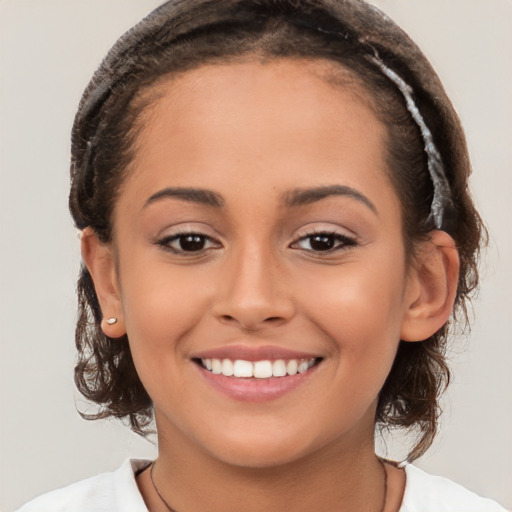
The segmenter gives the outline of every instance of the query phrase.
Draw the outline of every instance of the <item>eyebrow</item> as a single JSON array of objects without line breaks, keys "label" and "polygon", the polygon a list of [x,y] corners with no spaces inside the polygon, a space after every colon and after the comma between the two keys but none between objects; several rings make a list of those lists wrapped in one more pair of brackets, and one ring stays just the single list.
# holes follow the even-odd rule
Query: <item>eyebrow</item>
[{"label": "eyebrow", "polygon": [[[351,187],[340,185],[332,185],[311,188],[297,189],[287,192],[283,195],[285,205],[289,207],[294,207],[306,205],[316,202],[331,196],[346,196],[356,200],[365,205],[376,214],[378,215],[378,211],[374,204],[364,195]],[[167,198],[172,198],[220,208],[224,206],[224,199],[217,193],[210,190],[195,188],[167,187],[155,193],[148,198],[144,204],[143,209],[157,201]]]},{"label": "eyebrow", "polygon": [[155,193],[148,198],[144,204],[143,208],[144,208],[157,201],[167,198],[172,198],[190,202],[192,202],[215,207],[220,207],[224,206],[224,201],[222,197],[213,191],[195,188],[167,187]]},{"label": "eyebrow", "polygon": [[310,204],[331,196],[347,196],[365,205],[377,215],[378,215],[378,211],[373,202],[364,195],[355,189],[347,186],[339,185],[332,185],[328,186],[323,186],[312,188],[298,189],[288,192],[284,195],[285,204],[289,207],[303,206],[304,205]]}]

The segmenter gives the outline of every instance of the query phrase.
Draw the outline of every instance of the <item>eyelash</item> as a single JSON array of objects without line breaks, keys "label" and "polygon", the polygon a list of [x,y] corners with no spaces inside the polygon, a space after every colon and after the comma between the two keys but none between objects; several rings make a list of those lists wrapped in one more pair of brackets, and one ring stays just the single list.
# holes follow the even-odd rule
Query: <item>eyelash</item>
[{"label": "eyelash", "polygon": [[338,233],[334,231],[320,231],[309,233],[299,238],[299,240],[290,245],[294,249],[301,241],[310,240],[310,245],[311,247],[311,242],[314,238],[326,240],[326,239],[333,244],[333,246],[324,250],[320,250],[306,249],[298,247],[300,249],[313,252],[317,254],[331,254],[337,251],[345,249],[357,245],[356,239],[343,234]]},{"label": "eyelash", "polygon": [[[212,248],[216,248],[221,245],[208,235],[192,231],[185,231],[173,234],[162,239],[157,242],[158,245],[177,254],[181,254],[183,255],[188,254],[192,255],[200,253]],[[212,247],[202,247],[197,250],[190,250],[188,251],[181,248],[172,247],[172,242],[182,242],[186,237],[200,239],[203,245],[211,241]],[[196,239],[193,243],[197,243]]]},{"label": "eyelash", "polygon": [[[302,250],[319,254],[329,254],[357,245],[357,241],[353,238],[333,231],[318,231],[304,235],[290,245],[291,248]],[[191,231],[189,232],[179,232],[157,241],[158,245],[177,254],[186,255],[191,255],[198,254],[213,248],[220,248],[221,244],[217,242],[212,238],[207,235],[200,233]],[[182,245],[181,248],[173,247],[171,243],[177,242],[181,245],[187,236],[191,243],[197,243],[201,245],[197,250],[185,250]],[[315,250],[311,247],[311,243],[314,238],[321,243],[326,243],[333,245],[324,250]],[[299,246],[300,243],[310,239],[310,248],[304,248]],[[212,244],[208,247],[203,247],[208,243]]]}]

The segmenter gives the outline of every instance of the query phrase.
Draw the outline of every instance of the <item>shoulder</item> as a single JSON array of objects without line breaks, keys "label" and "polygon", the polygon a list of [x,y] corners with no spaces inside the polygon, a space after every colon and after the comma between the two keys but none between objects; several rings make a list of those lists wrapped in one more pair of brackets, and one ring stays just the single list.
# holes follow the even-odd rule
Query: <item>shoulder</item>
[{"label": "shoulder", "polygon": [[406,477],[406,487],[400,512],[506,512],[506,510],[493,500],[479,496],[460,485],[446,478],[431,475],[412,465],[407,465],[405,469]]},{"label": "shoulder", "polygon": [[93,477],[47,493],[25,504],[16,512],[142,512],[148,512],[138,488],[135,478],[135,473],[148,465],[149,461],[132,459],[125,462],[120,468],[115,471],[101,474]]}]

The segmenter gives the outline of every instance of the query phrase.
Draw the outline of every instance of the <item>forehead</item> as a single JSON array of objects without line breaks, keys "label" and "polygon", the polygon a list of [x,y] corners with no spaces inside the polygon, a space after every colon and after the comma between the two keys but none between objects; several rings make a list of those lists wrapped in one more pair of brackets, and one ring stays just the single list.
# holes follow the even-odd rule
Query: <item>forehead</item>
[{"label": "forehead", "polygon": [[385,128],[373,112],[370,99],[356,78],[344,68],[328,61],[282,60],[263,62],[252,61],[205,65],[162,80],[144,94],[152,100],[139,119],[140,127],[128,180],[141,199],[167,186],[204,186],[216,190],[228,184],[231,190],[241,190],[250,183],[254,194],[268,195],[269,190],[284,190],[301,187],[341,184],[356,188],[388,185],[385,151]]},{"label": "forehead", "polygon": [[373,100],[359,79],[348,69],[336,63],[321,59],[316,60],[294,59],[275,59],[267,62],[251,61],[206,65],[164,78],[143,93],[142,100],[146,106],[139,121],[140,129],[137,146],[142,148],[150,143],[172,145],[173,139],[186,131],[189,142],[197,138],[192,136],[200,131],[210,135],[210,139],[218,139],[225,132],[233,137],[243,131],[256,147],[261,135],[277,136],[276,143],[287,135],[301,135],[334,147],[339,146],[341,142],[333,132],[329,137],[329,129],[341,124],[345,126],[349,119],[353,126],[364,124],[373,129],[375,139],[384,140],[385,128],[374,113]]},{"label": "forehead", "polygon": [[[296,108],[297,111],[318,106],[318,102],[340,103],[340,92],[343,92],[342,102],[352,98],[354,103],[361,103],[374,112],[375,101],[363,81],[356,73],[340,63],[323,58],[283,58],[249,55],[224,60],[218,63],[206,63],[188,70],[163,76],[140,93],[139,98],[142,104],[147,106],[144,113],[149,121],[153,112],[164,105],[177,107],[181,105],[190,110],[202,100],[204,106],[221,106],[222,98],[234,100],[243,96],[259,101],[273,97],[281,102],[289,98],[292,102],[299,93],[308,97],[302,103],[302,109]],[[214,102],[208,93],[216,94]]]}]

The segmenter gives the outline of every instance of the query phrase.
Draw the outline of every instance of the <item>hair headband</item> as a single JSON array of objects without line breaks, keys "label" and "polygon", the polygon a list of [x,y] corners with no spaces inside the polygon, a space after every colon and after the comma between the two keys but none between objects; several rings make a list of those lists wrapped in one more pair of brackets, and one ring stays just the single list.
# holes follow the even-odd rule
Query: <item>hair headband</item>
[{"label": "hair headband", "polygon": [[370,55],[369,60],[375,63],[381,70],[398,88],[402,94],[406,102],[407,109],[420,129],[424,143],[424,148],[427,155],[427,163],[429,172],[434,188],[434,194],[431,205],[429,220],[432,220],[436,228],[442,230],[445,223],[445,217],[446,213],[445,206],[452,206],[451,192],[440,153],[434,143],[432,134],[418,108],[413,98],[413,92],[412,87],[408,84],[394,71],[385,65],[376,53],[375,57]]}]

